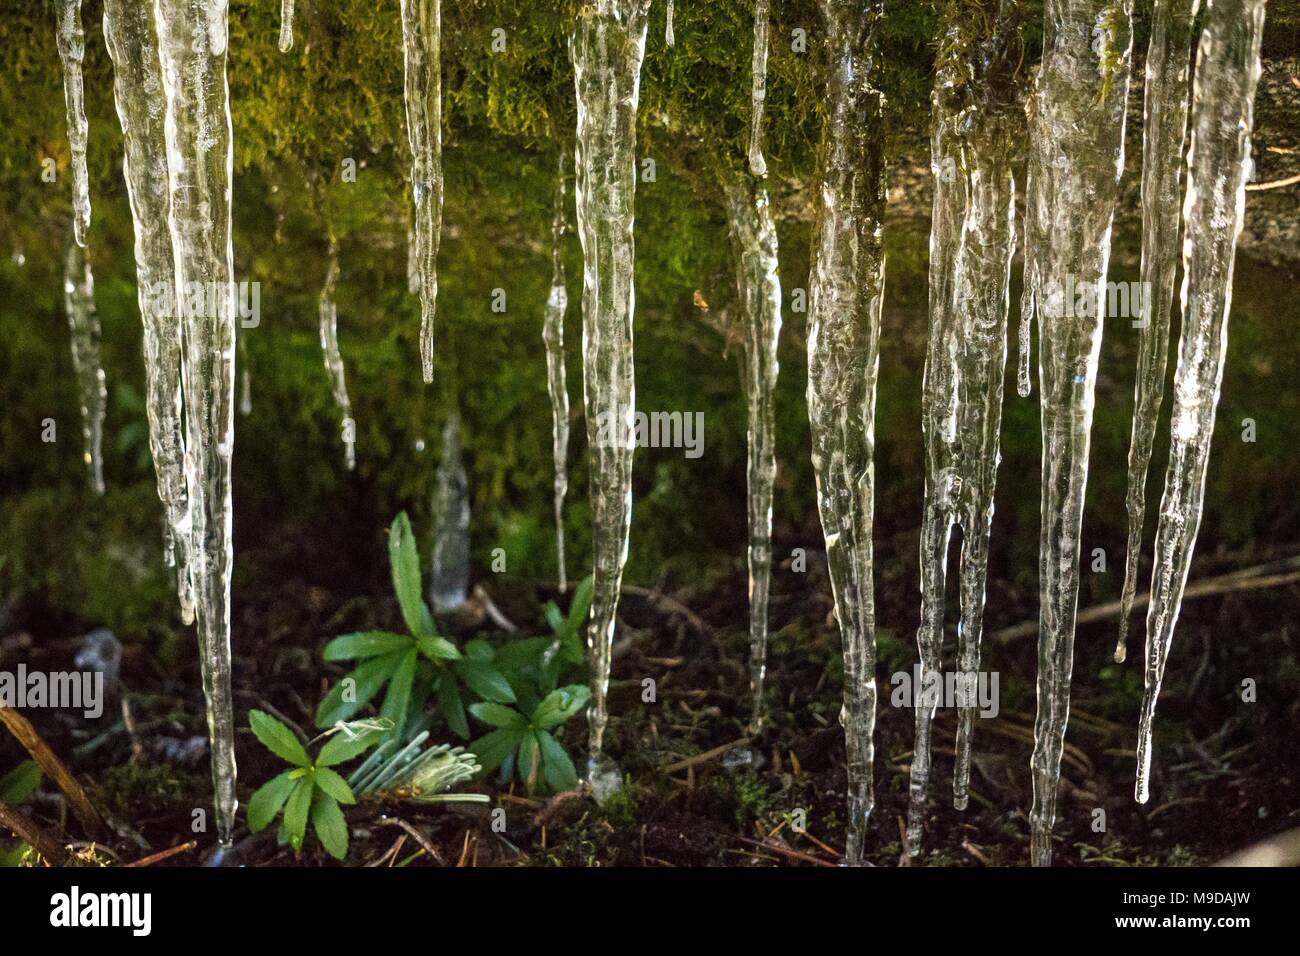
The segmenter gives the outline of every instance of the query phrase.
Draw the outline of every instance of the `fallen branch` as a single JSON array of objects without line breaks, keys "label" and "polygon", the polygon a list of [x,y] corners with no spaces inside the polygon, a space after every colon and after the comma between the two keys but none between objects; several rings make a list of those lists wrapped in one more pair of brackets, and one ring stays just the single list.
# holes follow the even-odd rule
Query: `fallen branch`
[{"label": "fallen branch", "polygon": [[181,853],[195,849],[198,844],[196,840],[191,840],[126,864],[125,868],[140,868],[147,867]]},{"label": "fallen branch", "polygon": [[1283,179],[1262,183],[1247,184],[1244,188],[1248,191],[1261,191],[1282,188],[1300,183],[1300,173]]},{"label": "fallen branch", "polygon": [[667,774],[694,767],[700,764],[708,762],[735,748],[748,745],[750,741],[750,737],[743,737],[735,741],[667,765],[660,768],[660,773]]},{"label": "fallen branch", "polygon": [[[1300,582],[1300,557],[1295,557],[1283,562],[1274,562],[1191,583],[1185,591],[1183,600],[1283,586]],[[995,632],[990,636],[993,641],[1004,644],[1036,635],[1039,629],[1039,620],[1033,619]],[[1119,617],[1122,606],[1120,601],[1113,601],[1086,609],[1078,614],[1076,621],[1080,625]],[[1133,605],[1135,611],[1149,605],[1149,594],[1138,596]],[[1279,571],[1284,568],[1292,568],[1281,573],[1266,573],[1272,571]]]},{"label": "fallen branch", "polygon": [[47,866],[61,865],[66,858],[66,851],[59,841],[49,835],[34,822],[16,810],[0,801],[0,826],[10,831],[21,840],[33,846],[38,852]]},{"label": "fallen branch", "polygon": [[108,832],[102,819],[90,801],[81,785],[43,740],[30,722],[17,711],[8,707],[0,706],[0,720],[23,746],[44,772],[58,786],[70,803],[74,812],[90,836],[102,840]]}]

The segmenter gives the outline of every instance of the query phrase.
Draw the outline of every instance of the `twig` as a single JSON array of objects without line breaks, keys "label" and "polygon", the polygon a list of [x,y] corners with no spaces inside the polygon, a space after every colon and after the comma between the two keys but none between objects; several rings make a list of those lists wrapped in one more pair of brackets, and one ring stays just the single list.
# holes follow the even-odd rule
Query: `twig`
[{"label": "twig", "polygon": [[69,801],[83,826],[92,837],[101,838],[107,835],[107,828],[82,787],[43,740],[30,722],[17,711],[8,707],[0,706],[0,720],[20,742],[49,778],[53,780]]},{"label": "twig", "polygon": [[125,864],[126,868],[134,868],[147,867],[176,855],[195,849],[198,844],[196,840],[192,840],[185,843],[177,845],[129,863]]},{"label": "twig", "polygon": [[818,857],[804,853],[782,845],[765,841],[756,840],[742,836],[738,836],[735,838],[751,845],[780,854],[792,859],[813,864],[818,866],[834,868],[838,865]]},{"label": "twig", "polygon": [[688,769],[710,761],[737,747],[745,746],[750,743],[750,737],[743,737],[735,741],[675,762],[660,768],[660,772],[664,774],[670,774],[684,769]]},{"label": "twig", "polygon": [[625,584],[621,587],[622,593],[634,595],[644,598],[649,606],[654,607],[661,604],[668,610],[676,613],[683,617],[698,631],[706,637],[713,637],[713,629],[696,614],[682,603],[660,591]]},{"label": "twig", "polygon": [[517,633],[519,629],[495,604],[485,589],[480,585],[475,585],[473,594],[483,606],[485,612],[495,625],[508,633]]},{"label": "twig", "polygon": [[427,837],[411,824],[399,818],[386,816],[381,816],[377,822],[382,826],[398,826],[403,830],[440,865],[444,864],[441,857]]},{"label": "twig", "polygon": [[0,801],[0,825],[11,832],[21,840],[33,846],[38,852],[47,866],[61,865],[66,857],[65,849],[58,841],[48,834],[33,821]]},{"label": "twig", "polygon": [[1244,188],[1248,191],[1261,191],[1282,188],[1300,183],[1300,173],[1283,179],[1262,183],[1247,184]]}]

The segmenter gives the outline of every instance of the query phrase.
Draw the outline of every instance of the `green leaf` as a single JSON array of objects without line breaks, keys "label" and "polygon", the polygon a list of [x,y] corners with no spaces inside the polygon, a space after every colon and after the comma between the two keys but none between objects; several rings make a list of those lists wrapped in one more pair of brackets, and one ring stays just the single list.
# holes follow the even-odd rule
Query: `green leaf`
[{"label": "green leaf", "polygon": [[593,575],[587,575],[576,587],[569,611],[568,622],[572,630],[576,633],[581,633],[581,629],[589,614],[594,594],[594,579]]},{"label": "green leaf", "polygon": [[490,643],[480,638],[476,638],[467,642],[465,646],[465,656],[473,660],[489,664],[493,659],[496,652]]},{"label": "green leaf", "polygon": [[258,789],[250,799],[247,810],[247,821],[250,832],[257,833],[266,828],[275,818],[298,783],[291,775],[292,771],[284,771]]},{"label": "green leaf", "polygon": [[532,716],[532,725],[545,730],[551,729],[567,720],[586,704],[590,697],[590,690],[584,685],[569,685],[550,692],[537,707]]},{"label": "green leaf", "polygon": [[485,700],[506,703],[514,703],[516,699],[515,693],[504,676],[491,665],[468,659],[463,659],[453,664],[453,668],[464,684]]},{"label": "green leaf", "polygon": [[284,828],[290,844],[296,852],[301,849],[305,835],[308,815],[314,789],[311,777],[305,777],[297,781],[287,801],[284,816]]},{"label": "green leaf", "polygon": [[525,785],[527,791],[530,795],[536,790],[541,760],[537,736],[530,730],[524,736],[519,745],[518,751],[517,764],[520,779]]},{"label": "green leaf", "polygon": [[484,702],[470,705],[469,710],[477,719],[491,726],[499,728],[527,729],[529,725],[528,720],[514,709],[494,702]]},{"label": "green leaf", "polygon": [[418,654],[414,647],[402,659],[393,674],[380,715],[394,721],[397,734],[405,726]]},{"label": "green leaf", "polygon": [[33,760],[25,760],[0,779],[0,801],[11,806],[16,806],[26,801],[39,786],[42,774],[38,765]]},{"label": "green leaf", "polygon": [[408,516],[402,511],[394,520],[390,528],[389,541],[389,554],[394,589],[405,621],[412,635],[435,634],[431,615],[422,597],[418,551]]},{"label": "green leaf", "polygon": [[322,653],[323,660],[330,662],[357,659],[365,659],[406,649],[412,642],[412,636],[383,631],[368,631],[339,636],[328,643]]},{"label": "green leaf", "polygon": [[322,748],[315,763],[318,768],[338,765],[356,757],[379,742],[387,731],[373,727],[356,734],[340,729]]},{"label": "green leaf", "polygon": [[309,766],[311,762],[302,744],[290,729],[278,720],[261,710],[249,710],[249,724],[256,738],[273,753],[295,766]]},{"label": "green leaf", "polygon": [[318,765],[315,769],[315,781],[317,788],[342,804],[351,805],[356,803],[356,799],[352,790],[343,777],[328,767]]},{"label": "green leaf", "polygon": [[554,601],[548,601],[545,607],[545,616],[548,624],[556,634],[563,633],[568,622]]},{"label": "green leaf", "polygon": [[454,673],[448,671],[439,676],[438,693],[439,708],[450,729],[464,740],[470,739],[470,730],[460,691],[458,679]]},{"label": "green leaf", "polygon": [[425,634],[417,638],[417,643],[421,652],[427,657],[433,660],[448,660],[453,661],[461,659],[461,653],[451,641],[437,635]]},{"label": "green leaf", "polygon": [[[391,677],[408,652],[400,651],[368,660],[355,669],[329,691],[318,707],[316,721],[317,727],[328,727],[341,720],[347,720],[368,703]],[[345,682],[350,678],[355,684],[355,701],[345,701]]]},{"label": "green leaf", "polygon": [[542,758],[543,775],[551,789],[557,793],[575,789],[578,784],[577,772],[571,759],[555,738],[545,730],[537,730],[536,734]]},{"label": "green leaf", "polygon": [[500,729],[492,731],[470,745],[470,751],[476,755],[482,771],[485,775],[497,768],[511,754],[522,739],[523,732],[515,729]]},{"label": "green leaf", "polygon": [[313,828],[321,844],[331,856],[340,861],[345,857],[348,849],[349,833],[345,818],[336,800],[326,793],[319,793],[312,808],[311,817]]}]

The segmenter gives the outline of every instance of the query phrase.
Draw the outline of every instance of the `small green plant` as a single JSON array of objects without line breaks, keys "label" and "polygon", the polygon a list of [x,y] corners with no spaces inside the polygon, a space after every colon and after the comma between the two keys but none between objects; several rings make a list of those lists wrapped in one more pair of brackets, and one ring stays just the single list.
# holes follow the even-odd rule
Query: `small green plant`
[{"label": "small green plant", "polygon": [[[25,802],[38,789],[42,776],[40,768],[34,761],[25,760],[11,771],[0,778],[0,802],[11,807],[15,807]],[[22,867],[28,859],[32,848],[21,840],[16,843],[8,845],[0,843],[0,868]]]},{"label": "small green plant", "polygon": [[481,770],[474,755],[460,747],[449,748],[446,744],[423,747],[430,734],[426,731],[419,734],[403,747],[398,748],[397,741],[391,738],[380,744],[348,778],[348,784],[358,798],[406,799],[424,802],[488,802],[488,795],[472,793],[445,793],[450,787],[469,779]]},{"label": "small green plant", "polygon": [[579,675],[585,661],[584,652],[583,627],[590,608],[593,592],[593,578],[589,575],[577,585],[567,617],[552,600],[547,602],[545,613],[552,635],[514,640],[494,652],[493,661],[510,682],[516,694],[518,710],[531,713],[545,696],[556,689],[562,676]]},{"label": "small green plant", "polygon": [[313,761],[304,746],[287,726],[259,709],[248,712],[250,726],[257,739],[271,752],[292,765],[256,791],[249,802],[247,816],[250,832],[261,832],[284,810],[278,838],[281,845],[288,844],[297,852],[302,848],[309,818],[319,842],[331,856],[342,861],[348,850],[349,832],[340,804],[351,805],[357,801],[350,786],[333,768],[354,758],[375,745],[392,726],[386,721],[362,721],[338,725]]},{"label": "small green plant", "polygon": [[503,780],[509,780],[516,771],[530,794],[536,790],[541,780],[555,793],[577,787],[577,774],[572,761],[552,732],[585,705],[591,693],[584,685],[570,685],[552,691],[541,700],[528,717],[513,708],[495,702],[487,702],[471,705],[470,712],[479,720],[495,729],[470,745],[486,773],[501,767]]},{"label": "small green plant", "polygon": [[516,697],[509,681],[493,664],[491,647],[485,643],[464,655],[453,643],[438,634],[429,609],[422,596],[420,567],[416,544],[406,512],[395,517],[389,532],[389,554],[394,588],[409,634],[373,631],[343,635],[329,642],[322,653],[326,661],[356,660],[362,662],[324,696],[316,715],[317,726],[326,727],[351,718],[388,685],[380,715],[393,722],[395,736],[401,737],[408,728],[408,714],[422,714],[424,704],[432,694],[447,725],[464,740],[469,738],[463,689],[486,701],[514,704]]}]

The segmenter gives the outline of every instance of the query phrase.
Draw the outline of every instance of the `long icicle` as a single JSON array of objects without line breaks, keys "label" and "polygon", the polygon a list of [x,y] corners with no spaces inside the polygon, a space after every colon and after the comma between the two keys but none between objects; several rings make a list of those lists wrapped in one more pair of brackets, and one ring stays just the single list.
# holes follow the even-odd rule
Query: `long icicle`
[{"label": "long icicle", "polygon": [[234,405],[236,310],[234,299],[231,217],[232,133],[226,70],[228,34],[226,0],[154,0],[165,101],[170,198],[169,224],[175,262],[176,299],[183,327],[184,355],[182,374],[186,428],[185,465],[190,506],[193,558],[191,566],[211,748],[217,836],[222,847],[230,847],[237,805],[230,648],[231,632],[230,579],[233,561],[231,474]]},{"label": "long icicle", "polygon": [[1015,247],[1013,145],[1023,140],[1023,121],[1014,74],[1022,51],[1014,3],[1003,4],[996,19],[973,18],[965,0],[952,0],[944,6],[941,49],[933,93],[932,160],[935,188],[930,245],[930,336],[924,376],[922,418],[926,444],[926,490],[920,553],[922,611],[917,637],[921,671],[915,706],[916,738],[911,769],[907,843],[910,856],[920,853],[931,764],[931,726],[942,681],[941,657],[948,550],[953,527],[961,528],[959,658],[959,718],[953,792],[956,808],[966,808],[975,707],[973,683],[978,673],[993,500],[998,458],[1006,342],[1010,263]]},{"label": "long icicle", "polygon": [[1036,310],[1040,325],[1039,370],[1043,450],[1040,549],[1040,614],[1035,741],[1031,762],[1034,795],[1031,813],[1031,859],[1035,866],[1051,865],[1051,839],[1068,714],[1079,581],[1080,541],[1111,232],[1124,156],[1124,128],[1132,39],[1131,0],[1047,0],[1045,7],[1044,52],[1029,110],[1029,159],[1027,164],[1025,313]]},{"label": "long icicle", "polygon": [[650,0],[582,0],[570,44],[574,66],[577,113],[575,197],[578,229],[583,251],[583,388],[590,461],[590,493],[593,527],[594,594],[587,643],[593,695],[589,713],[589,780],[598,793],[617,786],[618,777],[602,750],[608,716],[606,700],[614,629],[631,520],[631,486],[634,439],[631,428],[635,406],[633,347],[634,265],[635,133]]},{"label": "long icicle", "polygon": [[1184,206],[1183,278],[1181,297],[1183,316],[1171,422],[1171,450],[1156,540],[1151,599],[1147,617],[1145,691],[1138,737],[1136,799],[1143,804],[1149,798],[1154,714],[1201,519],[1209,455],[1226,351],[1236,243],[1242,229],[1246,183],[1250,174],[1254,97],[1261,72],[1260,49],[1265,13],[1265,0],[1207,0],[1205,24],[1199,43],[1193,98],[1188,181]]},{"label": "long icicle", "polygon": [[278,47],[281,52],[287,52],[292,48],[293,38],[294,0],[281,0],[281,20]]},{"label": "long icicle", "polygon": [[844,690],[840,720],[845,730],[848,771],[847,862],[861,864],[868,820],[874,804],[872,773],[876,693],[872,533],[874,502],[874,420],[880,317],[884,286],[883,218],[885,199],[883,97],[872,84],[878,61],[878,33],[883,17],[883,1],[822,0],[829,55],[829,84],[809,286],[807,393],[818,501],[836,610],[844,646]]},{"label": "long icicle", "polygon": [[67,244],[64,274],[65,309],[71,337],[71,353],[77,382],[84,448],[83,459],[88,471],[91,488],[96,495],[104,494],[102,443],[107,401],[105,379],[100,356],[101,330],[95,307],[93,277],[85,249],[74,240]]},{"label": "long icicle", "polygon": [[334,297],[339,271],[339,261],[337,240],[331,230],[329,239],[328,266],[318,305],[320,339],[325,367],[330,379],[333,398],[341,417],[340,429],[345,452],[345,464],[349,471],[355,470],[355,423],[352,418],[350,401],[346,384],[346,374],[339,347],[337,327],[337,309]]},{"label": "long icicle", "polygon": [[434,328],[437,292],[437,264],[443,212],[443,179],[441,149],[441,127],[440,0],[401,0],[404,58],[404,93],[408,138],[412,155],[412,184],[414,199],[414,226],[421,309],[420,347],[423,380],[432,383],[434,372]]},{"label": "long icicle", "polygon": [[552,446],[554,470],[554,509],[556,524],[556,542],[558,587],[561,592],[567,590],[564,526],[564,503],[568,488],[567,455],[570,433],[569,417],[570,413],[564,349],[564,324],[567,307],[567,295],[563,245],[566,226],[565,149],[560,149],[552,213],[551,236],[552,280],[545,311],[543,334],[547,365],[548,391],[552,414]]},{"label": "long icicle", "polygon": [[674,0],[668,0],[667,4],[665,24],[665,44],[670,47],[675,46],[674,17]]},{"label": "long icicle", "polygon": [[1145,68],[1142,197],[1141,315],[1132,432],[1128,462],[1127,514],[1128,528],[1124,586],[1122,591],[1119,635],[1114,657],[1117,662],[1124,662],[1131,612],[1136,593],[1145,511],[1145,487],[1164,390],[1179,239],[1182,171],[1189,96],[1190,47],[1199,0],[1155,0],[1152,10],[1152,27]]},{"label": "long icicle", "polygon": [[181,379],[182,341],[175,310],[175,265],[168,221],[169,195],[165,110],[159,108],[162,80],[152,3],[147,0],[104,0],[104,35],[114,67],[115,102],[124,140],[123,168],[134,228],[138,302],[142,320],[150,446],[160,500],[164,508],[171,559],[177,569],[178,596],[184,623],[193,623],[194,608],[189,575],[191,530],[186,479]]},{"label": "long icicle", "polygon": [[62,63],[67,126],[71,158],[72,191],[74,236],[77,244],[84,247],[91,217],[91,208],[86,161],[88,125],[84,107],[84,93],[82,67],[85,53],[85,38],[81,18],[81,0],[58,0],[56,37],[58,52]]},{"label": "long icicle", "polygon": [[770,0],[755,0],[754,11],[754,33],[751,63],[751,109],[748,160],[750,172],[757,176],[765,176],[767,171],[762,148],[762,131],[766,94],[766,81],[768,54],[768,37]]},{"label": "long icicle", "polygon": [[744,316],[744,384],[747,407],[748,590],[750,607],[750,690],[752,706],[749,730],[756,735],[762,726],[772,553],[771,537],[773,488],[776,471],[775,436],[775,390],[779,370],[777,350],[782,322],[777,233],[767,191],[761,180],[741,172],[726,170],[722,176],[730,232],[736,263],[737,290]]}]

